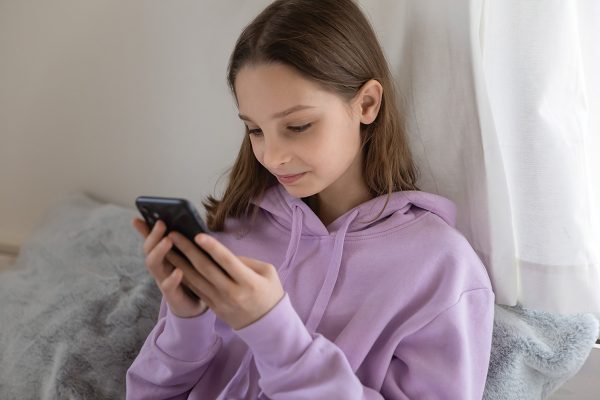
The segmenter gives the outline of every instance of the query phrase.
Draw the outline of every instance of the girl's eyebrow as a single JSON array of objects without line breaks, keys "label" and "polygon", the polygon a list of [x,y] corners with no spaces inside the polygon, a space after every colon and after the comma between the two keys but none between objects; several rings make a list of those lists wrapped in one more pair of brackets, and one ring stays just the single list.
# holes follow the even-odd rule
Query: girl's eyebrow
[{"label": "girl's eyebrow", "polygon": [[[302,105],[297,105],[292,107],[291,107],[283,111],[276,113],[271,117],[272,119],[281,118],[290,114],[294,112],[309,108],[314,108],[314,106]],[[238,117],[243,120],[247,121],[251,121],[252,120],[248,117],[244,115],[238,113]]]}]

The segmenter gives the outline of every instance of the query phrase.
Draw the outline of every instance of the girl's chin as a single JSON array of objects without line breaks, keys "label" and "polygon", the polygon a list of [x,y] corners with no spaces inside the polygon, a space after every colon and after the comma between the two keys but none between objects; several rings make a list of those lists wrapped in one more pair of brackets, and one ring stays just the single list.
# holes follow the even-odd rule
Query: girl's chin
[{"label": "girl's chin", "polygon": [[296,187],[292,187],[284,185],[282,185],[290,195],[297,198],[301,198],[305,197],[310,196],[306,190],[301,188]]},{"label": "girl's chin", "polygon": [[310,185],[288,185],[282,184],[280,183],[283,188],[291,195],[297,198],[301,198],[308,197],[316,193],[312,190],[309,186]]}]

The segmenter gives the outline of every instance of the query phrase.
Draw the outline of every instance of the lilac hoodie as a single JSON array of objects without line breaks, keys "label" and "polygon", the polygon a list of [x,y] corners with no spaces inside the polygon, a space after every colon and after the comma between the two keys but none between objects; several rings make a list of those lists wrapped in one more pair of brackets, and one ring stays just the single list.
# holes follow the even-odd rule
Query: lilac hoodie
[{"label": "lilac hoodie", "polygon": [[486,270],[467,240],[455,228],[455,205],[447,198],[420,191],[405,191],[393,193],[383,213],[371,223],[385,203],[385,195],[370,200],[348,211],[326,227],[308,205],[278,184],[268,189],[259,205],[260,210],[250,232],[242,237],[233,231],[247,226],[247,220],[227,219],[224,232],[213,232],[214,236],[236,254],[258,259],[276,265],[285,291],[283,299],[258,321],[236,331],[218,319],[211,310],[197,317],[180,318],[171,313],[163,298],[157,322],[127,373],[126,386],[128,399],[353,399],[482,399],[490,355],[494,310],[494,296]]}]

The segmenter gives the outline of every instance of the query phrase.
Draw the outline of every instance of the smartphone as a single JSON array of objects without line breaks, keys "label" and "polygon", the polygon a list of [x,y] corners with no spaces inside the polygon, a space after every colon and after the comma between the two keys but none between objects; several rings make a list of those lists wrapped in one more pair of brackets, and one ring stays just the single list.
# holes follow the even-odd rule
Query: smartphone
[{"label": "smartphone", "polygon": [[[165,235],[172,231],[177,231],[195,244],[194,237],[199,233],[204,233],[209,234],[208,228],[192,203],[186,199],[181,198],[150,196],[138,196],[135,201],[136,206],[151,230],[159,218],[165,223],[166,227]],[[216,265],[226,274],[222,267],[203,249],[196,245],[197,248],[201,251]],[[176,246],[172,246],[172,250],[187,260],[187,258]],[[190,295],[197,298],[198,297],[183,283],[184,290]]]}]

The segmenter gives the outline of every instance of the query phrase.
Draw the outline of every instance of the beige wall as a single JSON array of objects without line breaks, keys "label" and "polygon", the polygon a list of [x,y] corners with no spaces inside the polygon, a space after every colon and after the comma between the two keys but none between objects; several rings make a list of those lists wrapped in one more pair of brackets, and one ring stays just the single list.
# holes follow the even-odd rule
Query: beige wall
[{"label": "beige wall", "polygon": [[[19,244],[49,205],[71,191],[84,191],[100,199],[131,207],[136,196],[142,194],[185,196],[197,203],[207,194],[212,193],[219,177],[234,160],[243,132],[235,104],[226,84],[226,68],[229,55],[242,29],[270,0],[230,1],[83,1],[71,0],[37,1],[3,0],[0,4],[0,246]],[[378,21],[376,29],[387,47],[397,48],[400,37],[391,33],[399,22],[401,2],[374,0],[361,2],[370,17]],[[389,56],[394,63],[397,52]]]},{"label": "beige wall", "polygon": [[197,202],[212,191],[218,177],[233,160],[243,133],[234,102],[227,88],[225,74],[229,54],[242,26],[269,1],[90,1],[58,0],[50,1],[0,1],[0,243],[19,243],[48,205],[70,191],[85,191],[101,199],[132,207],[136,195],[146,194],[187,196]]}]

